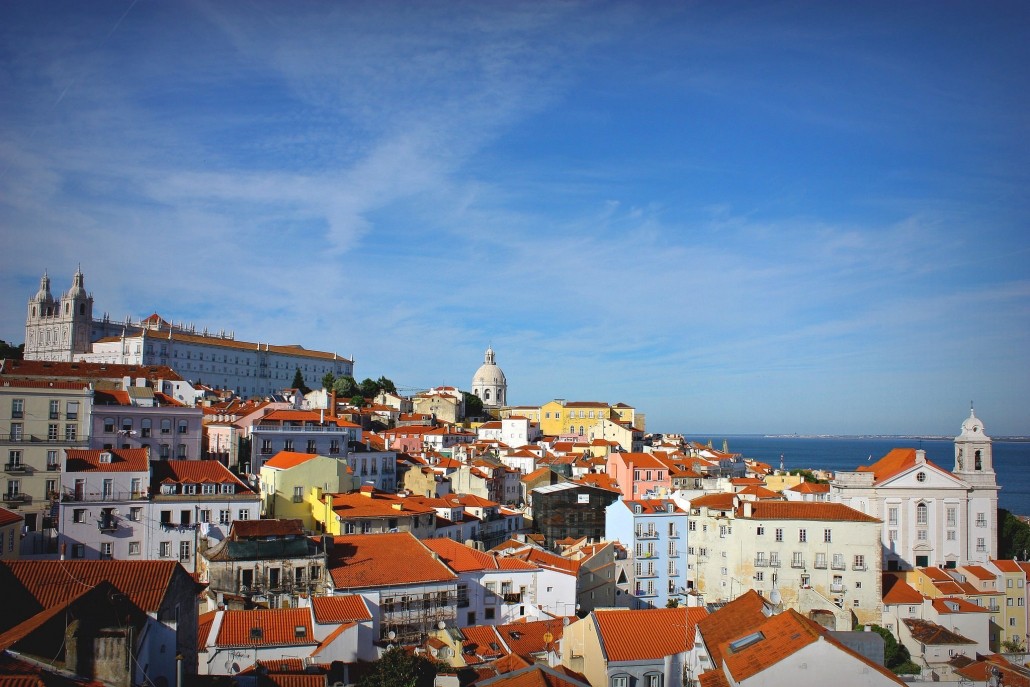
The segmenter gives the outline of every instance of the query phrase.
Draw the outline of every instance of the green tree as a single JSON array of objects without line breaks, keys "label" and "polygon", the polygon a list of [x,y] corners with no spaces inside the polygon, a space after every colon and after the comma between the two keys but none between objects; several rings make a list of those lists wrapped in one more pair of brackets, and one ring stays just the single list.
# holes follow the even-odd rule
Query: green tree
[{"label": "green tree", "polygon": [[1026,561],[1030,548],[1030,526],[1008,511],[998,508],[998,559],[1009,560],[1018,559]]},{"label": "green tree", "polygon": [[896,672],[898,668],[902,668],[905,664],[910,662],[910,654],[907,648],[903,644],[899,643],[891,632],[885,628],[878,625],[872,625],[871,629],[882,636],[884,640],[884,665],[889,669]]},{"label": "green tree", "polygon": [[438,665],[423,656],[415,656],[400,648],[392,646],[378,659],[372,663],[370,669],[358,680],[358,687],[432,687],[438,670]]},{"label": "green tree", "polygon": [[1007,653],[1021,653],[1025,651],[1025,646],[1021,637],[1017,636],[1014,636],[1001,642],[1001,648]]},{"label": "green tree", "polygon": [[292,384],[292,388],[299,389],[303,395],[311,391],[311,389],[306,386],[302,372],[299,368],[296,368]]},{"label": "green tree", "polygon": [[16,346],[0,339],[0,359],[23,359],[24,353],[24,343]]},{"label": "green tree", "polygon": [[479,417],[483,415],[483,402],[477,395],[466,392],[463,392],[463,397],[466,417]]},{"label": "green tree", "polygon": [[806,482],[815,483],[828,483],[827,480],[818,479],[811,470],[805,469],[792,469],[788,470],[788,474],[802,476]]},{"label": "green tree", "polygon": [[366,406],[366,401],[365,397],[359,394],[354,396],[350,398],[350,405],[360,408]]},{"label": "green tree", "polygon": [[394,394],[398,393],[394,382],[384,376],[382,376],[375,381],[379,390]]},{"label": "green tree", "polygon": [[332,372],[327,372],[322,379],[322,388],[328,391],[334,388],[335,378]]},{"label": "green tree", "polygon": [[359,394],[358,386],[352,376],[343,376],[335,379],[333,388],[336,392],[338,397],[349,398],[358,394]]},{"label": "green tree", "polygon": [[376,381],[375,381],[370,378],[366,378],[358,385],[359,393],[366,398],[373,398],[378,394],[379,388]]}]

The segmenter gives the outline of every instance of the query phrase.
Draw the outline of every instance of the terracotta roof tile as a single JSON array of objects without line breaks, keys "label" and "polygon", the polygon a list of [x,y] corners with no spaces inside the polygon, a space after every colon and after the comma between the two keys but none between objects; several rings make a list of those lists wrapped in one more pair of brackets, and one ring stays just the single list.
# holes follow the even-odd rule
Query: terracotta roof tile
[{"label": "terracotta roof tile", "polygon": [[0,507],[0,527],[12,524],[23,520],[23,516],[19,513]]},{"label": "terracotta roof tile", "polygon": [[609,661],[624,661],[658,659],[674,654],[690,650],[694,643],[694,634],[697,623],[707,615],[707,610],[699,607],[685,608],[634,610],[595,610],[592,614]]},{"label": "terracotta roof tile", "polygon": [[151,484],[156,494],[160,484],[174,483],[179,484],[235,484],[237,493],[250,492],[250,487],[238,478],[217,460],[204,459],[202,460],[169,460],[153,461],[152,466]]},{"label": "terracotta roof tile", "polygon": [[329,571],[337,589],[359,589],[373,587],[456,580],[456,576],[443,564],[434,558],[431,552],[410,533],[374,534],[338,536],[333,539],[333,549],[329,559]]},{"label": "terracotta roof tile", "polygon": [[[878,519],[843,504],[834,503],[785,501],[756,501],[751,504],[751,519],[774,520],[778,519],[795,520],[843,521],[848,522],[882,522]],[[737,517],[741,517],[743,512],[743,505],[738,511]]]},{"label": "terracotta roof tile", "polygon": [[304,535],[302,519],[261,519],[259,520],[236,520],[232,522],[229,538],[235,540],[257,537],[275,537]]},{"label": "terracotta roof tile", "polygon": [[738,634],[741,628],[756,627],[765,621],[767,611],[771,612],[771,605],[757,592],[750,590],[698,622],[698,629],[715,665],[721,667],[722,659],[721,645]]},{"label": "terracotta roof tile", "polygon": [[12,561],[0,562],[0,566],[6,566],[27,591],[45,608],[64,603],[69,597],[78,595],[83,586],[93,586],[107,580],[124,593],[141,609],[149,613],[157,611],[177,570],[185,572],[176,561],[67,561]]},{"label": "terracotta roof tile", "polygon": [[[759,627],[737,628],[738,636],[720,646],[725,666],[735,681],[740,682],[774,665],[808,645],[819,640],[821,635],[816,625],[791,609],[768,618]],[[733,642],[756,632],[762,633],[760,640],[741,649],[734,651],[732,647]]]},{"label": "terracotta roof tile", "polygon": [[903,622],[907,625],[914,639],[919,643],[932,645],[963,644],[976,644],[976,642],[933,622],[919,619],[903,618]]},{"label": "terracotta roof tile", "polygon": [[[149,472],[150,468],[148,450],[144,448],[131,448],[129,449],[106,449],[102,450],[66,449],[65,472]],[[105,462],[104,456],[109,456],[110,460]]]},{"label": "terracotta roof tile", "polygon": [[219,646],[260,646],[318,644],[313,635],[309,609],[295,608],[293,609],[263,609],[243,611],[229,610],[225,611],[215,644]]},{"label": "terracotta roof tile", "polygon": [[939,597],[932,600],[931,603],[938,614],[981,613],[990,613],[989,609],[980,606],[962,598],[954,597]]},{"label": "terracotta roof tile", "polygon": [[443,562],[456,572],[466,572],[488,570],[535,570],[537,567],[520,559],[508,557],[502,557],[483,552],[447,538],[434,538],[423,541],[424,545],[432,551],[438,554]]},{"label": "terracotta roof tile", "polygon": [[[911,448],[894,448],[878,461],[870,465],[862,465],[857,468],[856,472],[873,472],[875,483],[880,483],[905,471],[915,466],[917,461],[917,449]],[[946,474],[950,474],[950,472],[928,460],[924,463]]]},{"label": "terracotta roof tile", "polygon": [[360,595],[338,595],[334,596],[317,596],[310,599],[316,621],[321,624],[340,623],[354,621],[372,620],[372,617],[364,600]]},{"label": "terracotta roof tile", "polygon": [[316,457],[318,454],[315,454],[285,451],[281,451],[262,463],[264,467],[279,469],[288,469],[304,463]]},{"label": "terracotta roof tile", "polygon": [[884,574],[882,577],[883,603],[890,605],[921,605],[925,597],[899,577],[891,574]]}]

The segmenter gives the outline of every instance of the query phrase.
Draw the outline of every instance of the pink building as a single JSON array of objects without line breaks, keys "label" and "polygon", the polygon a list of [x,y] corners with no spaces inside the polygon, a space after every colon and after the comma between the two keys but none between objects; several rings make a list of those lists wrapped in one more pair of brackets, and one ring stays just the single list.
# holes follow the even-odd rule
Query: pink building
[{"label": "pink building", "polygon": [[672,482],[669,467],[654,455],[643,453],[616,453],[608,454],[606,469],[607,473],[616,483],[624,499],[630,500],[667,497],[672,492]]}]

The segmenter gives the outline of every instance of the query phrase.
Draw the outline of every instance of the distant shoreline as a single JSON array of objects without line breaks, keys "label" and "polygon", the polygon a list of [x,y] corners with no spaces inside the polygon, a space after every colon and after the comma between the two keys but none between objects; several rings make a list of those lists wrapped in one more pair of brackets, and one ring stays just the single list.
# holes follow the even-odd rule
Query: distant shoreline
[{"label": "distant shoreline", "polygon": [[[851,440],[890,440],[895,439],[906,440],[953,441],[956,436],[950,435],[876,435],[872,434],[854,435],[819,434],[793,434],[733,433],[724,434],[718,433],[710,433],[693,432],[684,434],[682,436],[730,438],[737,437],[775,439],[828,439]],[[992,436],[991,440],[995,442],[1030,442],[1030,436]]]}]

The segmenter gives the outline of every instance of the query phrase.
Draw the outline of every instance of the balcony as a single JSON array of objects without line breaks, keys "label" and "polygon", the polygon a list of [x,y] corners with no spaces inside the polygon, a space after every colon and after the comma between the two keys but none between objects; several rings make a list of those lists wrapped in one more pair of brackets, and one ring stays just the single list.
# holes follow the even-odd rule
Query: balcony
[{"label": "balcony", "polygon": [[111,501],[143,500],[147,498],[146,492],[120,491],[77,491],[68,490],[61,494],[61,500],[67,502]]},{"label": "balcony", "polygon": [[827,562],[824,560],[819,560],[817,559],[814,565],[815,570],[816,569],[826,569],[827,567]]},{"label": "balcony", "polygon": [[658,535],[656,530],[637,530],[635,534],[638,539],[652,539],[657,538]]},{"label": "balcony", "polygon": [[754,562],[755,567],[765,567],[768,565],[768,561],[763,557],[761,558],[756,558]]},{"label": "balcony", "polygon": [[791,565],[792,568],[801,569],[805,567],[805,564],[803,560],[793,559]]},{"label": "balcony", "polygon": [[0,435],[0,443],[14,443],[19,444],[28,443],[58,445],[69,447],[86,447],[88,444],[88,439],[84,437],[67,438],[45,437],[20,433],[5,433]]},{"label": "balcony", "polygon": [[867,570],[867,566],[863,563],[861,564],[855,564],[852,566],[852,570],[857,571],[865,571]]},{"label": "balcony", "polygon": [[20,503],[30,503],[31,499],[29,495],[25,493],[14,493],[8,492],[3,494],[3,502],[15,504]]},{"label": "balcony", "polygon": [[259,423],[252,428],[252,431],[280,433],[323,433],[346,434],[349,428],[335,425],[312,425],[284,426],[272,423]]},{"label": "balcony", "polygon": [[771,559],[769,562],[769,566],[774,568],[778,568],[781,567],[781,561],[778,559]]},{"label": "balcony", "polygon": [[27,472],[27,466],[22,463],[6,463],[4,466],[4,471],[8,473],[20,474]]},{"label": "balcony", "polygon": [[111,532],[116,531],[118,527],[116,519],[112,517],[102,518],[97,522],[99,532]]},{"label": "balcony", "polygon": [[831,569],[836,570],[846,570],[846,565],[841,561],[834,561],[831,565]]},{"label": "balcony", "polygon": [[516,593],[506,593],[502,595],[505,604],[514,604],[521,603],[523,596],[521,592]]},{"label": "balcony", "polygon": [[830,583],[830,591],[833,593],[842,593],[846,591],[846,586],[842,583]]},{"label": "balcony", "polygon": [[182,532],[195,530],[199,528],[199,523],[187,523],[161,522],[160,526],[163,531],[175,531]]},{"label": "balcony", "polygon": [[52,472],[56,471],[60,471],[61,467],[60,463],[52,463],[46,465],[46,470]]}]

